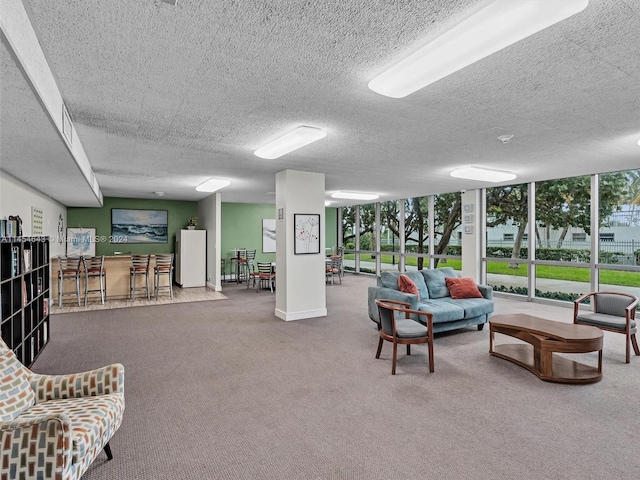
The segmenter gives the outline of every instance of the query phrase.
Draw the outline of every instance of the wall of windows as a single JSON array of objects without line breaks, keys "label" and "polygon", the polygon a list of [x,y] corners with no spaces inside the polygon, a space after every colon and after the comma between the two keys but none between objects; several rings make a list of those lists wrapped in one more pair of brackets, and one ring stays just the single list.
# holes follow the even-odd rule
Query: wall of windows
[{"label": "wall of windows", "polygon": [[[541,298],[569,301],[584,293],[599,290],[623,291],[640,296],[640,170],[619,172],[489,188],[484,191],[486,216],[476,220],[475,226],[485,229],[483,277],[497,292],[515,295],[529,299]],[[376,273],[390,269],[417,269],[450,266],[459,272],[462,268],[461,253],[463,216],[461,193],[449,193],[353,207],[343,207],[343,234],[348,254],[344,262],[350,270]]]}]

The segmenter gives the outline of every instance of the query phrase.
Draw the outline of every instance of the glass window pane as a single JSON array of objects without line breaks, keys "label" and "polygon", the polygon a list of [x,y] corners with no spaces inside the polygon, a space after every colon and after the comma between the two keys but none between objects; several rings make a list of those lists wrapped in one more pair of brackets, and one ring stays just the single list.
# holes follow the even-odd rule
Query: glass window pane
[{"label": "glass window pane", "polygon": [[[443,254],[448,255],[461,256],[461,245],[458,234],[460,230],[462,217],[461,212],[461,195],[458,191],[453,193],[434,195],[434,210],[435,248],[434,252],[436,255]],[[442,259],[434,259],[436,268]]]},{"label": "glass window pane", "polygon": [[[502,262],[487,262],[487,283],[493,287],[494,291],[499,292],[503,292],[520,295],[528,296],[528,267],[526,263],[515,264]],[[514,264],[518,267],[513,268]]]},{"label": "glass window pane", "polygon": [[[527,239],[528,217],[528,184],[520,184],[509,186],[490,188],[486,189],[487,229],[487,258],[501,258],[528,259]],[[502,264],[502,266],[518,270],[518,263]],[[489,263],[486,269],[490,274]],[[523,282],[526,289],[527,282]]]},{"label": "glass window pane", "polygon": [[536,291],[535,296],[540,297],[571,302],[580,296],[591,291],[590,286],[590,268],[586,267],[566,267],[558,266],[538,265],[535,267],[536,279]]},{"label": "glass window pane", "polygon": [[[429,196],[424,196],[405,199],[405,229],[404,233],[405,243],[405,252],[416,254],[428,254],[429,250],[429,220],[428,216],[429,210]],[[428,266],[428,261],[422,256],[418,257],[406,257],[405,262],[407,268],[412,267],[422,269]]]},{"label": "glass window pane", "polygon": [[600,223],[599,238],[599,262],[604,264],[617,265],[640,265],[640,170],[631,170],[600,175],[599,192]]},{"label": "glass window pane", "polygon": [[355,206],[346,206],[342,208],[342,221],[343,245],[346,251],[345,252],[343,260],[343,265],[345,270],[354,271],[355,269],[355,257],[354,253],[350,253],[355,249]]},{"label": "glass window pane", "polygon": [[375,214],[375,204],[360,205],[360,251],[374,251],[376,246],[376,237]]},{"label": "glass window pane", "polygon": [[381,270],[388,270],[397,269],[396,265],[399,263],[399,209],[400,201],[395,201],[382,202],[380,206],[381,210],[380,214],[381,224],[380,233],[381,253]]},{"label": "glass window pane", "polygon": [[591,218],[590,211],[591,199],[590,176],[583,176],[540,182],[536,182],[536,260],[584,262],[590,262],[590,252]]}]

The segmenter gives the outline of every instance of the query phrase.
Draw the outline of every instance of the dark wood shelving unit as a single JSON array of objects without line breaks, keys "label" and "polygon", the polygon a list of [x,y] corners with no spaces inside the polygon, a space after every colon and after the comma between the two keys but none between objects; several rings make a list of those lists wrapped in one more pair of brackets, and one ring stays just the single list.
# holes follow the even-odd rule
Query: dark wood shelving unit
[{"label": "dark wood shelving unit", "polygon": [[50,294],[50,280],[49,237],[0,237],[0,334],[7,345],[13,350],[17,357],[24,365],[31,366],[49,340],[50,330],[49,302]]}]

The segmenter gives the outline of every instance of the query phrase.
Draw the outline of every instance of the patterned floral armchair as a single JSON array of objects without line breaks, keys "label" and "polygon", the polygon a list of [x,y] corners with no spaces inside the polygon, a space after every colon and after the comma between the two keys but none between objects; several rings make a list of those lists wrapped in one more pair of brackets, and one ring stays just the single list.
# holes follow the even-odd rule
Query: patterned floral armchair
[{"label": "patterned floral armchair", "polygon": [[68,375],[40,375],[32,372],[21,364],[4,342],[0,338],[0,479],[39,479],[72,480],[79,479],[99,453],[104,450],[109,461],[112,457],[108,442],[120,425],[123,417],[124,407],[124,368],[120,363],[87,372]]}]

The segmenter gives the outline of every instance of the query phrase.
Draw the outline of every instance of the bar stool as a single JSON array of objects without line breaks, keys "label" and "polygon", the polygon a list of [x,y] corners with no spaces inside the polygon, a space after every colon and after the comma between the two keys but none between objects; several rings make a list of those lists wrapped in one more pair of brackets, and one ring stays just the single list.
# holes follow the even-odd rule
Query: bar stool
[{"label": "bar stool", "polygon": [[[130,299],[135,299],[135,294],[136,290],[146,290],[147,300],[150,300],[149,281],[150,255],[131,255],[132,265],[130,268]],[[144,286],[136,287],[136,278],[139,276],[143,276],[145,282]]]},{"label": "bar stool", "polygon": [[[154,287],[155,299],[158,300],[159,290],[169,288],[171,300],[173,297],[173,265],[174,253],[170,254],[155,254],[156,263],[154,270]],[[168,285],[160,286],[160,275],[168,275]]]},{"label": "bar stool", "polygon": [[[85,274],[85,284],[84,305],[87,306],[88,296],[89,293],[95,293],[99,292],[101,297],[101,302],[104,306],[106,295],[106,272],[104,268],[104,255],[99,257],[82,257]],[[91,279],[97,279],[99,280],[99,288],[95,289],[89,289],[89,283]]]},{"label": "bar stool", "polygon": [[247,252],[246,248],[241,248],[239,249],[235,249],[235,255],[237,256],[231,258],[231,262],[235,262],[236,279],[236,283],[241,283],[242,279],[241,280],[241,275],[243,275],[245,271],[244,266],[246,264],[247,258],[246,259]]},{"label": "bar stool", "polygon": [[[58,256],[59,271],[58,272],[58,303],[59,307],[62,307],[63,297],[65,295],[77,295],[78,306],[80,306],[80,267],[81,257],[62,257]],[[76,292],[64,292],[64,280],[75,280],[76,286]]]}]

